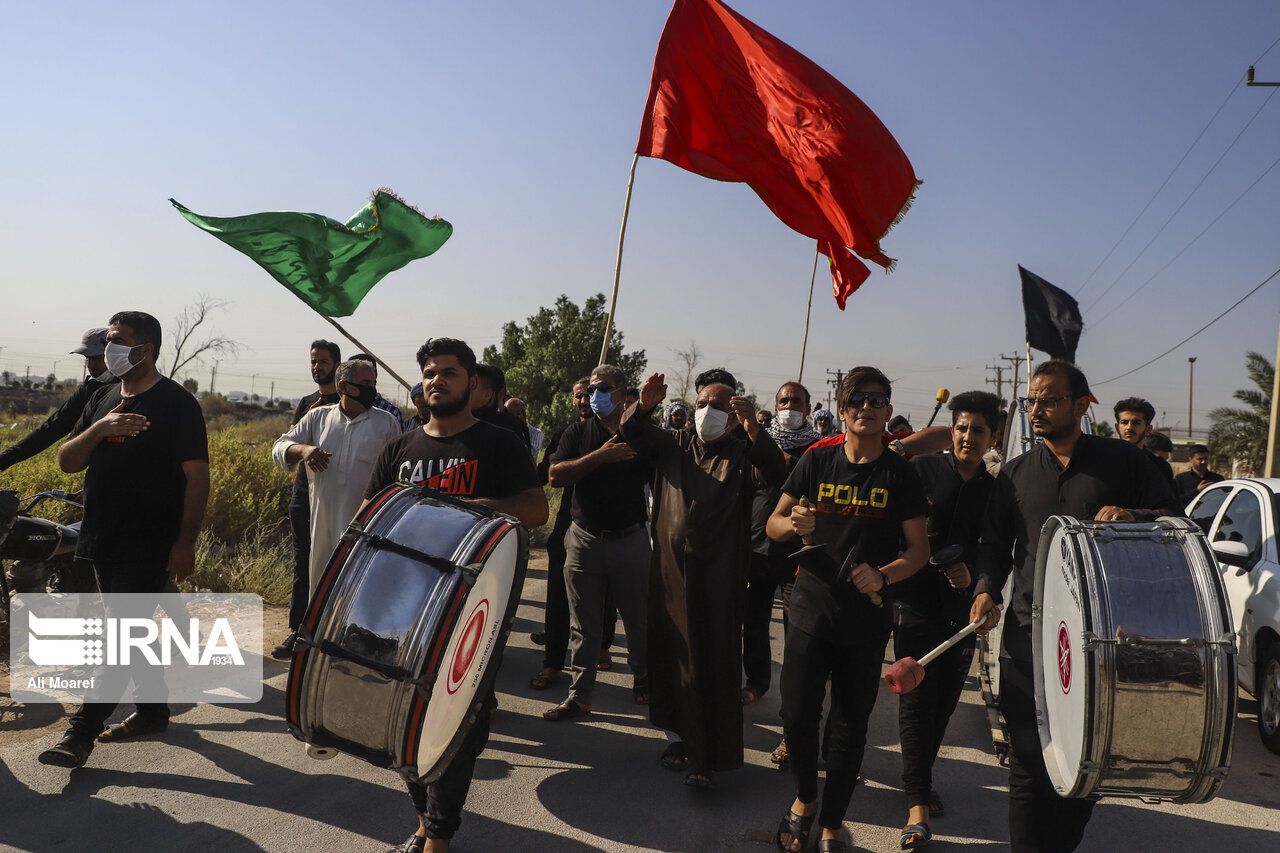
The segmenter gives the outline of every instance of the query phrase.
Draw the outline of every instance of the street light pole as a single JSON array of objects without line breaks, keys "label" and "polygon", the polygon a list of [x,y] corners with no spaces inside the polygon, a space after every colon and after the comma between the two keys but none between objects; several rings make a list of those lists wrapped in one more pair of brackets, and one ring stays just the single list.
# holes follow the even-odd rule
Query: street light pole
[{"label": "street light pole", "polygon": [[1192,409],[1194,381],[1194,364],[1197,357],[1188,357],[1189,367],[1189,389],[1188,412],[1188,438],[1192,438]]}]

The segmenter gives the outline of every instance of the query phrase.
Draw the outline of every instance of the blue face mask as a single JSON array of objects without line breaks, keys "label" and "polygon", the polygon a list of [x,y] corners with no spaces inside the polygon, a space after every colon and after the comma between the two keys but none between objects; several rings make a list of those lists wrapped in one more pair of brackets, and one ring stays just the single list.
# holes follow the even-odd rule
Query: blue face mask
[{"label": "blue face mask", "polygon": [[602,418],[608,418],[616,408],[616,404],[613,402],[611,392],[607,392],[598,390],[592,393],[590,400],[590,405],[593,412],[598,416]]}]

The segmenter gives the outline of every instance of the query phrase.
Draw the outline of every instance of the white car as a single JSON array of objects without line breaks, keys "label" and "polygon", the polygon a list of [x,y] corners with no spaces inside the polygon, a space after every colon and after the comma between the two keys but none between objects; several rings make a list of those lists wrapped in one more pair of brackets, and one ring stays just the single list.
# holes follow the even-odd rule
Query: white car
[{"label": "white car", "polygon": [[1258,717],[1261,739],[1272,752],[1280,753],[1280,552],[1277,540],[1277,527],[1280,522],[1280,479],[1228,479],[1203,489],[1187,506],[1187,515],[1205,530],[1219,563],[1236,630],[1238,649],[1237,667],[1239,682],[1259,703]]}]

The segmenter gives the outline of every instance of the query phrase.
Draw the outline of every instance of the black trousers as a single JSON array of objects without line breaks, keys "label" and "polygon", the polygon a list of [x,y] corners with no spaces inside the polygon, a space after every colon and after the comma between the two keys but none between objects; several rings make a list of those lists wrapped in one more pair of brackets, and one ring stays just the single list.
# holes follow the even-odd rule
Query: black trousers
[{"label": "black trousers", "polygon": [[425,785],[407,781],[407,787],[416,811],[425,816],[426,837],[436,839],[451,839],[460,826],[463,809],[473,777],[476,760],[486,746],[490,731],[490,716],[497,703],[491,690],[484,702],[475,722],[468,732],[448,768],[436,782]]},{"label": "black trousers", "polygon": [[[169,579],[166,562],[120,563],[108,561],[94,561],[93,565],[100,590],[105,593],[158,594],[164,592]],[[104,681],[103,694],[122,697],[131,682],[153,694],[164,695],[163,670],[140,661],[137,666],[126,669],[119,667],[106,667],[102,670]],[[83,703],[69,719],[68,735],[74,736],[91,749],[95,738],[104,731],[106,722],[116,710],[119,701]],[[155,601],[141,597],[121,610],[109,611],[109,616],[149,616],[155,611]],[[171,714],[166,702],[137,703],[137,712],[150,719],[167,721]]]},{"label": "black trousers", "polygon": [[832,700],[826,728],[825,755],[828,763],[817,824],[828,829],[840,828],[859,776],[866,743],[867,727],[879,687],[881,667],[888,636],[853,644],[838,644],[810,635],[792,625],[787,632],[781,681],[781,710],[790,764],[799,800],[808,803],[818,799],[819,730],[827,680],[831,682]]},{"label": "black trousers", "polygon": [[1092,799],[1065,798],[1058,795],[1049,778],[1044,762],[1037,726],[1032,662],[1001,658],[1000,707],[1008,729],[1011,751],[1009,769],[1009,822],[1011,850],[1015,853],[1068,853],[1076,849],[1082,839],[1096,801]]},{"label": "black trousers", "polygon": [[777,590],[781,590],[784,636],[787,628],[790,599],[795,573],[795,562],[788,557],[758,554],[753,552],[751,556],[743,626],[742,651],[743,667],[746,684],[758,694],[762,694],[770,688],[772,657],[769,632]]},{"label": "black trousers", "polygon": [[[932,770],[950,719],[957,706],[971,666],[976,640],[970,635],[925,667],[926,677],[915,689],[899,696],[899,725],[903,767],[902,780],[909,807],[927,805],[933,785]],[[895,660],[910,657],[918,660],[955,632],[950,625],[928,622],[919,625],[895,628],[894,638]]]},{"label": "black trousers", "polygon": [[[549,536],[546,546],[548,557],[546,603],[544,614],[544,632],[547,636],[542,667],[559,670],[564,670],[568,649],[570,630],[570,618],[566,583],[564,577],[564,567],[567,555],[564,543],[564,537],[571,522],[567,514],[562,524],[559,519]],[[608,650],[614,644],[617,622],[617,613],[611,590],[606,593],[601,649]]]},{"label": "black trousers", "polygon": [[289,628],[294,631],[301,625],[309,602],[310,590],[309,562],[310,550],[310,516],[309,497],[306,491],[293,490],[287,512],[292,538],[294,564],[291,597],[288,619]]}]

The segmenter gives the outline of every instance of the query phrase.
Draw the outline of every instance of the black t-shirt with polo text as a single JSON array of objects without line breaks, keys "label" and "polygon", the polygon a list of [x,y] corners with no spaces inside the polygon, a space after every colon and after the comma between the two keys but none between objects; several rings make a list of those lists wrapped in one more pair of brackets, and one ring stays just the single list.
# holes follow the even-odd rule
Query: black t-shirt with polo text
[{"label": "black t-shirt with polo text", "polygon": [[506,498],[540,485],[530,454],[514,433],[480,420],[471,426],[455,435],[439,438],[426,434],[422,428],[414,429],[388,442],[380,453],[364,495],[370,499],[388,486],[398,482],[425,486],[444,494],[467,498]]},{"label": "black t-shirt with polo text", "polygon": [[[884,451],[872,462],[857,464],[848,461],[843,444],[812,448],[799,460],[782,489],[794,498],[807,497],[815,515],[814,544],[823,545],[836,565],[842,565],[856,547],[858,560],[877,568],[895,560],[902,549],[902,522],[927,515],[927,501],[919,478],[909,462],[892,452]],[[850,583],[834,584],[803,567],[799,568],[791,598],[790,626],[833,642],[850,643],[887,638],[890,623],[888,607],[876,607]]]},{"label": "black t-shirt with polo text", "polygon": [[173,380],[162,377],[144,393],[124,398],[119,382],[102,388],[89,402],[71,434],[73,439],[125,401],[122,411],[146,416],[150,425],[138,435],[105,437],[92,451],[85,479],[85,509],[76,555],[86,559],[116,563],[165,563],[181,528],[186,482],[181,463],[189,461],[209,461],[206,428],[201,408],[193,396]]}]

